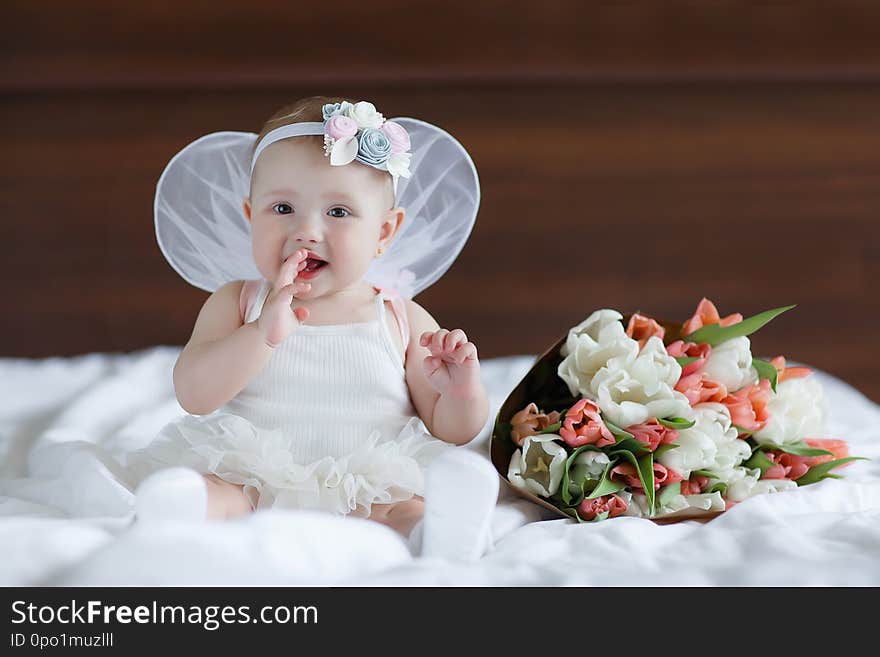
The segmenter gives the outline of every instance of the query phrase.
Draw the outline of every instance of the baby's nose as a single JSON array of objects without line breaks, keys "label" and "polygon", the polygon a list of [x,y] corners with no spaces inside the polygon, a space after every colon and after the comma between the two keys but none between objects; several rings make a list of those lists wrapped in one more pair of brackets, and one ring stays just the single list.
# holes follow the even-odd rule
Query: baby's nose
[{"label": "baby's nose", "polygon": [[321,228],[319,222],[310,219],[306,219],[298,222],[294,229],[293,236],[295,241],[303,243],[316,243],[321,241]]}]

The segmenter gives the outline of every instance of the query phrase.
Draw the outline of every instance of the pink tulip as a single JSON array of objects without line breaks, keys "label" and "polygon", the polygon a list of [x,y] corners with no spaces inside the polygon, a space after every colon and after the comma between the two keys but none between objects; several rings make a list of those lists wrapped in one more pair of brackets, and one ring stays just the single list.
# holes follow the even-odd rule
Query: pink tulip
[{"label": "pink tulip", "polygon": [[685,357],[694,357],[698,360],[692,362],[687,365],[682,367],[682,377],[689,375],[702,369],[711,353],[711,346],[707,343],[696,343],[677,340],[666,347],[667,353],[674,358]]},{"label": "pink tulip", "polygon": [[702,475],[694,475],[692,474],[689,480],[682,480],[680,491],[682,495],[692,495],[701,494],[706,489],[709,479]]},{"label": "pink tulip", "polygon": [[530,403],[523,409],[514,414],[511,420],[511,439],[517,446],[522,447],[526,437],[537,434],[545,429],[549,426],[558,422],[560,417],[559,412],[555,411],[547,414],[540,410],[535,403]]},{"label": "pink tulip", "polygon": [[[610,476],[611,480],[621,480],[629,487],[634,490],[643,491],[644,489],[635,466],[627,462],[615,466],[611,471]],[[657,462],[653,462],[654,484],[654,490],[659,489],[661,485],[666,485],[682,481],[682,476],[675,470],[668,468]]]},{"label": "pink tulip", "polygon": [[722,319],[719,314],[715,306],[711,301],[704,297],[699,303],[694,315],[683,324],[681,335],[686,336],[692,333],[703,326],[714,324],[719,324],[724,327],[743,321],[742,315],[738,313],[732,314]]},{"label": "pink tulip", "polygon": [[633,314],[630,318],[625,334],[639,343],[639,348],[642,349],[650,337],[658,337],[662,340],[664,336],[665,332],[664,328],[653,319],[639,314]]},{"label": "pink tulip", "polygon": [[786,359],[781,355],[774,358],[770,361],[778,371],[777,381],[780,383],[788,379],[799,378],[807,376],[811,374],[812,370],[806,367],[786,367]]},{"label": "pink tulip", "polygon": [[601,418],[598,406],[592,401],[585,399],[580,399],[569,409],[559,430],[559,434],[565,443],[572,447],[578,447],[588,444],[594,444],[599,447],[615,444],[616,440]]},{"label": "pink tulip", "polygon": [[722,384],[709,380],[703,372],[697,372],[681,377],[675,386],[675,390],[681,392],[688,398],[689,402],[692,406],[699,403],[710,402],[721,402],[728,394],[726,387]]},{"label": "pink tulip", "polygon": [[623,514],[627,509],[627,503],[620,497],[614,494],[610,494],[593,499],[584,499],[577,508],[577,512],[582,519],[588,521],[592,520],[601,513],[608,512],[610,517],[615,517]]},{"label": "pink tulip", "polygon": [[769,380],[763,379],[757,384],[753,384],[728,395],[721,401],[729,410],[733,424],[751,433],[762,429],[770,419],[767,406],[772,393]]},{"label": "pink tulip", "polygon": [[673,443],[678,437],[678,432],[659,423],[656,418],[652,418],[644,423],[629,426],[624,429],[632,434],[637,441],[648,444],[648,449],[653,452],[662,444],[666,444]]}]

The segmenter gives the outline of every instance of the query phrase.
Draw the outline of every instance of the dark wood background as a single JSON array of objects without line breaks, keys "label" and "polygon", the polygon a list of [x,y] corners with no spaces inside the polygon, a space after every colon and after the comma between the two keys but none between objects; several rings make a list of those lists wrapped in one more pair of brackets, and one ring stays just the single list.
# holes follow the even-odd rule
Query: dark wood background
[{"label": "dark wood background", "polygon": [[485,357],[539,353],[595,308],[608,307],[685,320],[704,294],[724,313],[750,314],[785,304],[799,304],[752,338],[756,355],[783,355],[832,372],[879,401],[877,327],[880,322],[880,6],[872,2],[799,3],[767,2],[396,2],[110,2],[6,0],[0,76],[2,145],[0,272],[5,289],[0,356],[34,357],[134,350],[158,344],[183,345],[207,294],[186,284],[167,264],[156,245],[151,207],[155,184],[167,160],[189,141],[214,130],[257,130],[275,108],[307,94],[337,94],[372,100],[386,116],[417,116],[446,128],[468,148],[481,175],[483,202],[472,237],[448,274],[417,298],[446,328],[463,327]]}]

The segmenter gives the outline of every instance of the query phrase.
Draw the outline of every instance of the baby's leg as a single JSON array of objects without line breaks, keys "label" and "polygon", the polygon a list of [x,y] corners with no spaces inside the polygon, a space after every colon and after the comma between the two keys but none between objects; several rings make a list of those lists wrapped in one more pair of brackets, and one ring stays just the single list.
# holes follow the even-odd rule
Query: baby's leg
[{"label": "baby's leg", "polygon": [[408,500],[391,504],[373,504],[371,510],[370,519],[390,527],[399,533],[405,538],[409,536],[413,528],[424,515],[424,500],[422,496],[415,495]]},{"label": "baby's leg", "polygon": [[207,490],[207,519],[226,519],[243,515],[253,510],[250,502],[243,490],[243,486],[230,483],[212,474],[203,475]]}]

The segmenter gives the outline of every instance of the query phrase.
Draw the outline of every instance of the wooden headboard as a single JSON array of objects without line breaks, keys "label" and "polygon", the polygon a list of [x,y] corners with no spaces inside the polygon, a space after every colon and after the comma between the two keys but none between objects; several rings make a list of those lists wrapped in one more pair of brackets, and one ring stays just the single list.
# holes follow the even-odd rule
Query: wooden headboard
[{"label": "wooden headboard", "polygon": [[828,8],[738,2],[514,3],[368,3],[336,2],[309,11],[293,2],[214,2],[209,9],[166,1],[107,3],[8,1],[2,66],[3,220],[0,261],[6,307],[0,330],[0,356],[33,357],[133,350],[158,344],[183,345],[207,294],[186,284],[168,265],[156,245],[152,212],[154,186],[167,160],[189,141],[214,130],[257,130],[280,105],[313,93],[371,99],[385,114],[421,117],[447,129],[469,149],[482,179],[482,205],[472,237],[448,273],[416,299],[446,328],[463,327],[485,357],[542,352],[572,325],[600,306],[684,320],[705,294],[726,314],[799,304],[754,337],[753,352],[809,363],[845,379],[879,402],[877,328],[880,311],[880,46],[869,29],[880,22],[880,7],[868,2],[839,2]]}]

